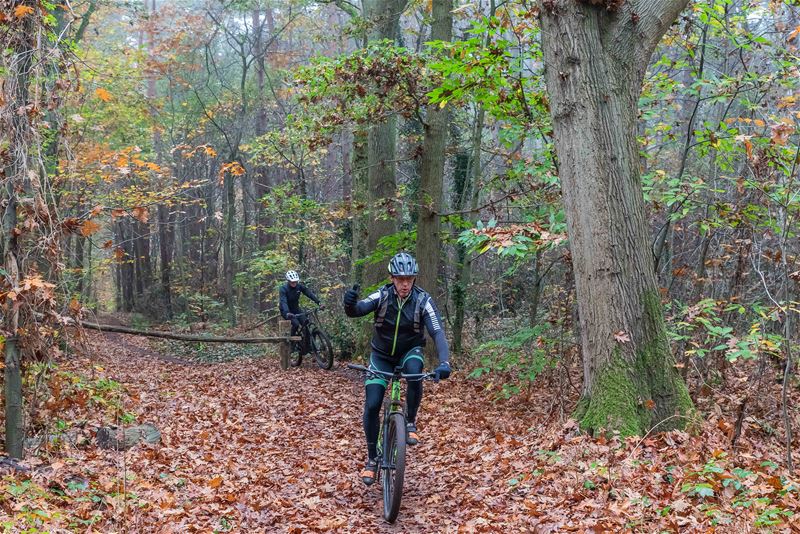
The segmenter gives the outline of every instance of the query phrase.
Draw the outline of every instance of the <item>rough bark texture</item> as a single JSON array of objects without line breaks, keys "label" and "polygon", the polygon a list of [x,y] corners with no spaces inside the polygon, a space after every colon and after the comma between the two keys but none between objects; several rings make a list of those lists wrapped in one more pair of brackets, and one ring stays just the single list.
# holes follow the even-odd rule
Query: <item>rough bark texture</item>
[{"label": "rough bark texture", "polygon": [[[381,238],[396,232],[399,212],[396,202],[396,149],[397,117],[393,115],[384,122],[376,124],[369,129],[367,148],[368,153],[369,215],[370,223],[368,227],[367,249],[368,253],[375,250]],[[375,0],[366,5],[368,19],[371,25],[369,41],[379,41],[384,39],[395,40],[399,34],[399,19],[407,4],[407,0]],[[368,285],[374,285],[386,278],[386,268],[383,262],[367,266],[364,282]]]},{"label": "rough bark texture", "polygon": [[[254,53],[256,57],[255,66],[257,89],[255,131],[256,138],[264,135],[268,129],[266,65],[267,45],[274,37],[275,33],[273,7],[266,5],[263,21],[260,9],[256,8],[253,12],[253,26],[255,33]],[[258,164],[254,168],[255,222],[257,229],[256,247],[259,252],[272,248],[274,239],[272,234],[266,231],[272,226],[273,222],[261,205],[261,199],[265,197],[273,185],[273,177],[274,171],[267,166]],[[258,280],[256,291],[257,307],[258,311],[265,312],[273,307],[272,301],[269,297],[271,287],[263,280]]]},{"label": "rough bark texture", "polygon": [[[2,268],[8,284],[13,288],[20,284],[20,246],[15,231],[18,221],[18,193],[22,190],[28,168],[28,152],[31,141],[31,127],[28,114],[23,112],[29,102],[29,79],[32,60],[34,35],[32,17],[28,17],[9,32],[7,42],[7,62],[3,61],[4,79],[0,86],[3,90],[2,99],[5,103],[2,109],[2,121],[3,141],[7,140],[7,154],[10,160],[2,170],[3,189],[0,205],[2,212]],[[20,350],[16,338],[20,321],[18,308],[12,299],[6,297],[2,314],[4,334],[9,337],[4,340],[5,451],[11,458],[22,458],[25,429],[24,420],[22,383],[20,363]]]},{"label": "rough bark texture", "polygon": [[[442,204],[444,171],[446,158],[445,153],[447,138],[447,127],[449,120],[449,111],[434,105],[428,108],[424,126],[425,133],[421,166],[419,198],[419,212],[417,228],[417,260],[420,268],[419,285],[440,301],[441,296],[438,281],[439,268],[441,253],[440,224],[439,214]],[[452,37],[452,0],[432,0],[432,13],[431,40],[450,41]]]},{"label": "rough bark texture", "polygon": [[694,412],[686,387],[675,369],[667,338],[649,241],[638,163],[636,136],[637,104],[644,73],[655,45],[686,4],[686,0],[644,0],[623,2],[613,10],[566,0],[547,2],[541,16],[546,76],[575,276],[584,363],[584,394],[576,414],[583,428],[594,432],[600,428],[641,435],[651,429],[666,430],[684,426]]}]

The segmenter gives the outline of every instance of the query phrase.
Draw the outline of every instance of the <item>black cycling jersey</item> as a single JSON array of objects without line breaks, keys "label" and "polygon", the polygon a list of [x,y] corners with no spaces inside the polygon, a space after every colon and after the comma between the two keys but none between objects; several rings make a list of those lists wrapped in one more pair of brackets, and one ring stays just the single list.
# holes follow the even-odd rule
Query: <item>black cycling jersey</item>
[{"label": "black cycling jersey", "polygon": [[285,320],[288,313],[301,313],[301,309],[299,305],[299,301],[301,293],[305,295],[319,306],[320,300],[307,287],[299,282],[293,289],[288,282],[280,286],[279,297],[279,310],[282,316]]},{"label": "black cycling jersey", "polygon": [[446,362],[449,358],[449,347],[444,333],[442,320],[430,296],[423,290],[415,285],[407,298],[401,301],[393,284],[388,284],[351,306],[345,305],[345,313],[350,317],[359,317],[375,311],[374,330],[371,345],[374,351],[388,359],[397,362],[414,347],[420,347],[425,345],[424,331],[420,325],[424,324],[429,334],[435,343],[439,361]]}]

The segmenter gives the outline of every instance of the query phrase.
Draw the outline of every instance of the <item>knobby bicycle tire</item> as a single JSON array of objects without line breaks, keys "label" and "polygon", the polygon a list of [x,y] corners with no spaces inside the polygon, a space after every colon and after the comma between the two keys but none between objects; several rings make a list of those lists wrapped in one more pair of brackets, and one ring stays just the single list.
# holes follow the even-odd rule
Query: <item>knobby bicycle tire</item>
[{"label": "knobby bicycle tire", "polygon": [[314,356],[316,362],[319,367],[325,370],[331,369],[333,365],[334,356],[331,342],[327,335],[322,331],[318,329],[315,329],[312,334],[311,339]]},{"label": "knobby bicycle tire", "polygon": [[406,436],[405,419],[403,415],[399,413],[391,414],[383,448],[383,485],[384,519],[392,524],[396,519],[400,509],[403,488],[406,450]]}]

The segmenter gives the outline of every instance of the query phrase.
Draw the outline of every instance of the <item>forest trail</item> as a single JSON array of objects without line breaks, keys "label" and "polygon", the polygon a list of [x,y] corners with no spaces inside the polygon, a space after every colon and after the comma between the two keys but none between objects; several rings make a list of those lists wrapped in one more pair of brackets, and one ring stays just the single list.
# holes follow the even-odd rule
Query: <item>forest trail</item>
[{"label": "forest trail", "polygon": [[424,532],[534,528],[535,516],[522,513],[525,496],[508,483],[526,470],[520,428],[509,426],[512,420],[493,405],[480,402],[479,390],[460,379],[426,386],[420,420],[423,442],[410,450],[403,504],[396,526],[383,523],[380,486],[365,487],[357,476],[365,456],[361,420],[363,391],[359,375],[339,366],[324,372],[306,360],[301,368],[281,371],[275,356],[210,365],[180,364],[157,356],[144,341],[119,334],[105,337],[91,334],[96,362],[108,376],[124,384],[139,422],[153,422],[162,432],[162,443],[154,448],[137,447],[125,453],[109,453],[109,458],[123,455],[130,482],[127,491],[147,505],[128,508],[126,526],[137,531],[159,527],[159,532],[226,530],[236,531],[301,532],[341,529],[356,532]]},{"label": "forest trail", "polygon": [[[542,374],[528,399],[521,395],[498,401],[499,379],[467,379],[462,372],[438,384],[427,383],[419,421],[423,443],[409,449],[404,496],[397,524],[389,525],[382,520],[381,487],[365,487],[357,476],[365,456],[361,423],[363,391],[359,375],[338,362],[332,371],[322,371],[306,360],[302,367],[281,371],[275,353],[214,363],[187,360],[180,354],[163,354],[141,337],[90,332],[77,355],[61,362],[48,384],[52,396],[42,411],[79,428],[83,439],[28,458],[30,482],[0,478],[0,525],[24,523],[49,532],[226,532],[304,533],[309,532],[537,532],[758,532],[800,532],[800,475],[783,470],[780,443],[767,441],[756,422],[746,424],[735,449],[730,446],[731,417],[737,396],[698,399],[709,415],[697,434],[675,431],[642,439],[594,438],[578,433],[575,422],[566,418],[576,397],[557,368]],[[100,449],[95,443],[95,430],[114,414],[135,413],[135,423],[153,423],[161,430],[162,442],[156,445],[137,445],[125,452]],[[119,404],[93,400],[112,391]],[[110,379],[123,385],[108,390]]]}]

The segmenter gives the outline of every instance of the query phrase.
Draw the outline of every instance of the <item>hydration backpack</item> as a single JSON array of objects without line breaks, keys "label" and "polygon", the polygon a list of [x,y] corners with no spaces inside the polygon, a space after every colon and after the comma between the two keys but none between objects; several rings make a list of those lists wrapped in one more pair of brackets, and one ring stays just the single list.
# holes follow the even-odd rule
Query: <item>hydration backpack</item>
[{"label": "hydration backpack", "polygon": [[[422,328],[422,313],[430,298],[429,294],[415,285],[410,296],[413,296],[414,292],[418,292],[415,310],[414,311],[414,333],[419,334]],[[391,283],[380,288],[379,304],[374,316],[374,324],[376,328],[380,328],[383,324],[388,306],[388,301],[390,293]]]}]

